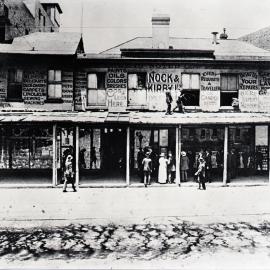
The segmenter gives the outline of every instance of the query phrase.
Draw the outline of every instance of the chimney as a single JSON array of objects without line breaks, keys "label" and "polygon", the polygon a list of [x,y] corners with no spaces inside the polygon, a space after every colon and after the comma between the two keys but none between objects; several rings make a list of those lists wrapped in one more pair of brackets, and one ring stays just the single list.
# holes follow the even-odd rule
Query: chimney
[{"label": "chimney", "polygon": [[220,39],[224,39],[222,40],[227,39],[228,39],[228,36],[226,32],[226,28],[223,28],[223,33],[220,34]]},{"label": "chimney", "polygon": [[163,14],[156,14],[152,16],[152,48],[157,49],[168,49],[169,47],[169,31],[170,19],[169,15]]},{"label": "chimney", "polygon": [[217,45],[218,44],[217,40],[217,36],[218,32],[212,32],[213,38],[212,44]]}]

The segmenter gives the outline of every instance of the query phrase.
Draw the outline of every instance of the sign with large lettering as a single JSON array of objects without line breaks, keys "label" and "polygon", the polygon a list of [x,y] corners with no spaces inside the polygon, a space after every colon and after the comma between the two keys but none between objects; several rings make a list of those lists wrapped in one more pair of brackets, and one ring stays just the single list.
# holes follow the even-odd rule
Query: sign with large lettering
[{"label": "sign with large lettering", "polygon": [[173,71],[167,70],[156,70],[154,71],[150,71],[147,75],[147,80],[146,84],[148,104],[150,110],[166,110],[166,97],[165,95],[166,91],[170,91],[173,99],[173,103],[172,106],[174,106],[177,98],[177,94],[181,89],[181,83],[180,79],[181,75],[180,72]]},{"label": "sign with large lettering", "polygon": [[245,72],[239,74],[239,107],[241,111],[252,112],[257,112],[258,110],[259,97],[258,84],[258,73],[256,72]]},{"label": "sign with large lettering", "polygon": [[36,104],[43,105],[47,95],[46,90],[47,85],[46,84],[47,80],[46,76],[46,72],[44,72],[36,70],[32,70],[30,71],[26,71],[24,75],[23,85],[23,89],[22,93],[24,102],[26,104]]},{"label": "sign with large lettering", "polygon": [[167,71],[162,71],[164,70],[160,71],[151,71],[151,72],[147,74],[147,83],[146,87],[148,91],[173,91],[180,90],[181,88],[180,77],[180,73],[178,73]]},{"label": "sign with large lettering", "polygon": [[106,99],[109,112],[110,111],[114,111],[118,112],[121,111],[125,111],[127,106],[127,74],[126,70],[122,69],[109,69],[107,74],[106,81]]},{"label": "sign with large lettering", "polygon": [[220,107],[220,74],[217,73],[213,71],[206,71],[201,74],[201,81],[200,102],[200,106],[203,111],[218,111]]},{"label": "sign with large lettering", "polygon": [[259,111],[262,112],[270,112],[270,73],[266,72],[262,73],[261,72],[259,79],[259,88],[260,86],[259,95]]}]

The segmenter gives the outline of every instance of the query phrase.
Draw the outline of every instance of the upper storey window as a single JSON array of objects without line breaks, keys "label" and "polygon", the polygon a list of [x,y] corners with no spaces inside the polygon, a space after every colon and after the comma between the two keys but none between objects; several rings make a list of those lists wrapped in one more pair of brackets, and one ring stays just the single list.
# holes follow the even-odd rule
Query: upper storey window
[{"label": "upper storey window", "polygon": [[61,70],[49,70],[48,73],[48,99],[51,100],[57,100],[62,99],[62,74]]},{"label": "upper storey window", "polygon": [[145,89],[146,85],[146,73],[132,73],[128,74],[128,89]]},{"label": "upper storey window", "polygon": [[184,94],[184,98],[183,102],[185,106],[199,106],[199,102],[200,86],[200,78],[199,74],[192,74],[184,73],[186,74],[182,74],[182,86],[183,90],[182,93]]},{"label": "upper storey window", "polygon": [[233,98],[238,98],[238,75],[236,74],[221,74],[221,106],[231,106],[232,104]]},{"label": "upper storey window", "polygon": [[8,82],[7,97],[8,101],[22,101],[22,89],[23,75],[23,71],[20,69],[12,69],[8,70]]}]

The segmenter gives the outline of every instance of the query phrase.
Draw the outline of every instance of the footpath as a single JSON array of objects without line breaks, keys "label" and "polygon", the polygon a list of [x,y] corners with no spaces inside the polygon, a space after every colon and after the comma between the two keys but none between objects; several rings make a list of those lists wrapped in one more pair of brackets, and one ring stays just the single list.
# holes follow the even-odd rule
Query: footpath
[{"label": "footpath", "polygon": [[143,222],[146,220],[164,220],[174,216],[184,220],[202,223],[229,221],[235,221],[270,220],[270,186],[254,186],[252,187],[209,187],[206,191],[198,190],[196,187],[178,188],[163,187],[159,188],[79,188],[77,193],[71,192],[63,193],[60,188],[22,188],[14,189],[12,188],[0,189],[0,216],[1,226],[18,226],[67,225],[71,223],[134,223]]}]

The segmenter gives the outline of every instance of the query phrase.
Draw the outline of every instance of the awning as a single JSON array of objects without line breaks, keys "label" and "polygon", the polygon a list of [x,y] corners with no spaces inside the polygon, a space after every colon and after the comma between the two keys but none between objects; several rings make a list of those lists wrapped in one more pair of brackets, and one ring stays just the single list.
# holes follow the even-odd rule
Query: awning
[{"label": "awning", "polygon": [[100,112],[0,112],[0,123],[62,123],[110,124],[111,123],[117,124],[117,123],[134,125],[138,124],[169,125],[189,125],[220,124],[224,125],[243,124],[270,124],[270,114],[266,113],[233,113],[235,112],[227,113],[222,112],[216,113],[206,113],[202,112],[192,113],[175,113],[172,115],[167,115],[163,112],[129,112],[113,113],[105,111]]}]

